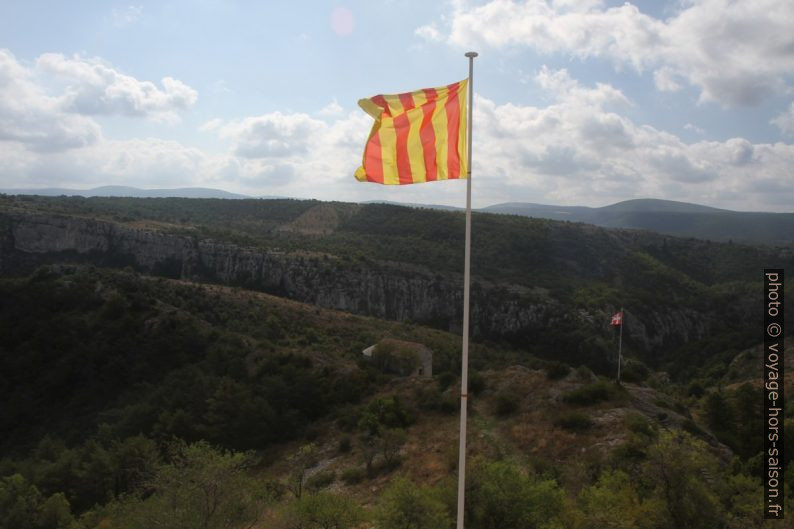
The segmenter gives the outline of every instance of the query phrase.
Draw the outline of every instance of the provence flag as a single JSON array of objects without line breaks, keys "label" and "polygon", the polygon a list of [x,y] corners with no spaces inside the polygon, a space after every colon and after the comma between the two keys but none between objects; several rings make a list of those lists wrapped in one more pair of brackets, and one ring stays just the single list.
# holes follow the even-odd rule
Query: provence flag
[{"label": "provence flag", "polygon": [[383,184],[400,185],[451,179],[465,179],[467,175],[466,130],[467,89],[468,79],[445,86],[392,95],[379,95],[358,101],[359,106],[375,119],[364,153],[362,166],[354,173],[358,180]]}]

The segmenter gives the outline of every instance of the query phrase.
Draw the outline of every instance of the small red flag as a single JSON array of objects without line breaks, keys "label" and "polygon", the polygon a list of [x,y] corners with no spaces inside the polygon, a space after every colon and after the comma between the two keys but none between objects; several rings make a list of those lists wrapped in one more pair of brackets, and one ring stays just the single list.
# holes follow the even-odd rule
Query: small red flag
[{"label": "small red flag", "polygon": [[623,317],[623,313],[621,310],[612,316],[611,321],[611,325],[614,326],[620,326],[622,325]]}]

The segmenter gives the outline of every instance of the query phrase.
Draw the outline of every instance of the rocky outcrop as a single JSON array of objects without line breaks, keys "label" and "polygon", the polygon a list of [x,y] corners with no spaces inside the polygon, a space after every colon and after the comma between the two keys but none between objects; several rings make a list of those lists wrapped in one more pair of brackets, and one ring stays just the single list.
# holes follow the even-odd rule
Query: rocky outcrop
[{"label": "rocky outcrop", "polygon": [[[0,274],[29,273],[36,265],[68,261],[92,263],[101,266],[130,266],[142,272],[184,279],[210,281],[256,289],[324,307],[389,319],[422,323],[454,331],[459,329],[462,308],[462,278],[438,275],[395,263],[379,263],[351,261],[328,255],[251,248],[179,234],[132,227],[114,222],[71,216],[20,214],[0,214]],[[505,339],[519,345],[551,340],[563,333],[578,329],[603,330],[603,316],[565,308],[548,296],[530,300],[503,287],[475,285],[472,290],[472,329],[475,336]],[[676,310],[662,309],[628,319],[626,336],[640,349],[650,353],[688,341],[707,337],[718,320],[714,315],[687,309]],[[567,346],[569,358],[576,355],[575,336]]]}]

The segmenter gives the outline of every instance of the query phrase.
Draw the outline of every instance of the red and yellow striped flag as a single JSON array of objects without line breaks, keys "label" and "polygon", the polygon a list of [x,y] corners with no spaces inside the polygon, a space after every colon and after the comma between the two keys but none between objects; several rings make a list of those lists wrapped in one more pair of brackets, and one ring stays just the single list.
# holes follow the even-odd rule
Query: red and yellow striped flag
[{"label": "red and yellow striped flag", "polygon": [[407,93],[392,95],[378,95],[371,98],[358,100],[359,106],[376,120],[365,147],[362,166],[354,173],[358,180],[387,184],[400,185],[450,179],[463,179],[467,178],[466,135],[467,120],[466,115],[467,79],[443,87],[423,89]]}]

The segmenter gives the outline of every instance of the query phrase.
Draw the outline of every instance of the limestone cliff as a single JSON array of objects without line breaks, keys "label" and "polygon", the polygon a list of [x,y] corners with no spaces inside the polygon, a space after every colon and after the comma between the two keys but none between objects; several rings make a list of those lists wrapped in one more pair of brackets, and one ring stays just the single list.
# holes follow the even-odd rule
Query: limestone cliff
[{"label": "limestone cliff", "polygon": [[[90,263],[100,266],[131,266],[139,271],[168,277],[217,282],[260,290],[324,307],[393,320],[419,322],[450,330],[458,330],[462,308],[462,278],[458,276],[440,276],[423,269],[395,263],[350,260],[317,253],[280,251],[247,247],[186,235],[75,216],[10,212],[0,215],[0,274],[27,273],[40,264],[68,261]],[[472,328],[475,336],[508,340],[518,345],[532,344],[571,332],[569,342],[559,344],[566,358],[587,360],[586,344],[576,342],[589,331],[605,334],[604,314],[566,307],[558,300],[541,293],[527,295],[476,279],[472,294]],[[686,308],[675,308],[661,304],[656,310],[645,314],[632,314],[628,321],[625,336],[639,352],[654,355],[667,348],[708,336],[720,322],[714,313]]]}]

